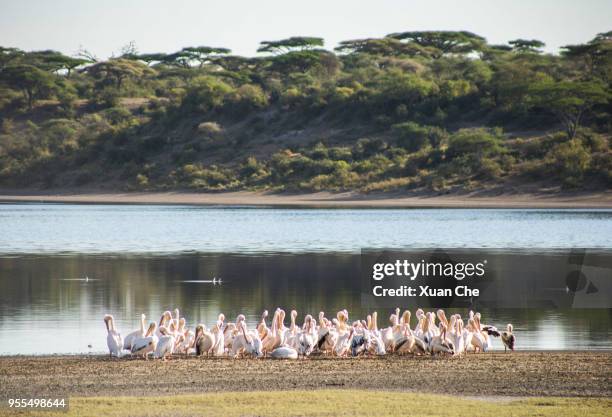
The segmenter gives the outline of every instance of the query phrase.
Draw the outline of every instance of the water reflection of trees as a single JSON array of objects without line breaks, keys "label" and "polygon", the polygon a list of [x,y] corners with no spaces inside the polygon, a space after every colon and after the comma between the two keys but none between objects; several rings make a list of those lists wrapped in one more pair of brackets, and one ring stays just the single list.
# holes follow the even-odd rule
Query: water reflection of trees
[{"label": "water reflection of trees", "polygon": [[[239,313],[247,314],[254,321],[264,308],[272,309],[278,306],[288,309],[296,308],[302,317],[306,312],[315,315],[322,309],[332,316],[338,309],[348,308],[352,318],[363,317],[367,312],[362,310],[360,302],[360,255],[338,254],[311,254],[262,256],[193,254],[189,255],[156,257],[132,256],[29,256],[0,258],[0,320],[5,321],[18,317],[41,318],[49,316],[77,315],[82,318],[95,316],[103,311],[112,311],[121,320],[135,321],[138,314],[144,312],[151,315],[179,306],[191,322],[202,320],[210,323],[220,311],[232,318]],[[611,326],[612,310],[571,310],[557,311],[528,309],[524,310],[484,311],[484,316],[499,324],[510,320],[526,328],[541,323],[558,323],[565,328],[608,336]],[[223,285],[185,283],[186,280],[209,280],[214,277],[223,279]],[[391,309],[385,311],[379,310],[382,326]],[[86,277],[93,279],[88,282],[62,280]]]}]

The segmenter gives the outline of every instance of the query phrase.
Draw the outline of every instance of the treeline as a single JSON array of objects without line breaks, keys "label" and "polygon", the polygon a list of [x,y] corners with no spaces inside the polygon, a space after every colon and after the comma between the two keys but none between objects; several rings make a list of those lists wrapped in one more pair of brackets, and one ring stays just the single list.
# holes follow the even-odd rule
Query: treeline
[{"label": "treeline", "polygon": [[544,42],[520,38],[503,45],[489,45],[484,38],[470,32],[423,31],[391,34],[383,38],[342,41],[333,52],[323,49],[324,40],[313,36],[262,42],[257,57],[235,56],[226,48],[202,46],[185,48],[173,53],[141,53],[131,43],[116,57],[102,61],[83,49],[73,58],[54,51],[24,51],[0,46],[0,186],[16,187],[104,186],[125,189],[188,189],[209,190],[263,189],[280,190],[469,190],[537,182],[549,186],[589,189],[609,188],[612,182],[611,117],[612,32],[603,33],[584,44],[563,46],[560,55],[543,53]]}]

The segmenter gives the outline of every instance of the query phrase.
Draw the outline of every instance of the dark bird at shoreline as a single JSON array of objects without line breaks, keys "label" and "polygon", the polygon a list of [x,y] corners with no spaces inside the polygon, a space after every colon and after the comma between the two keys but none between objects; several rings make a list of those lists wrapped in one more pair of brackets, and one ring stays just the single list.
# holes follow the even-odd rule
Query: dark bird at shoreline
[{"label": "dark bird at shoreline", "polygon": [[513,333],[513,328],[512,324],[508,324],[507,326],[507,330],[502,332],[501,335],[501,339],[504,345],[505,351],[506,352],[508,348],[509,350],[514,351],[515,340],[516,340],[515,336]]}]

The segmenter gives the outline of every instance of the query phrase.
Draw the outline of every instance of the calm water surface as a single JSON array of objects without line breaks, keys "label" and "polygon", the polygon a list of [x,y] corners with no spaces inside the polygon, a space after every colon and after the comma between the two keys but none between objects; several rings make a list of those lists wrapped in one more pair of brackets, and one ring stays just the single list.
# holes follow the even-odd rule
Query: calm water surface
[{"label": "calm water surface", "polygon": [[215,208],[180,206],[141,206],[0,204],[0,253],[53,253],[62,252],[85,253],[173,253],[186,251],[207,252],[345,252],[358,251],[363,248],[417,248],[440,247],[454,248],[467,247],[496,248],[612,248],[612,210],[512,210],[434,209],[395,210],[379,209],[283,209]]},{"label": "calm water surface", "polygon": [[[358,252],[363,248],[464,247],[517,248],[563,248],[582,247],[612,249],[612,210],[329,210],[209,208],[166,206],[104,206],[14,204],[0,206],[0,354],[105,352],[104,313],[112,312],[123,335],[137,328],[140,312],[157,321],[161,312],[178,306],[192,328],[196,322],[213,323],[220,311],[232,318],[244,312],[250,323],[255,323],[264,308],[271,310],[278,306],[298,310],[300,317],[324,310],[330,316],[347,307],[353,319],[367,315],[360,305]],[[499,327],[514,323],[520,349],[610,349],[612,345],[612,310],[483,310],[484,321]],[[221,276],[223,285],[189,281],[207,280]],[[380,326],[391,311],[380,311]]]}]

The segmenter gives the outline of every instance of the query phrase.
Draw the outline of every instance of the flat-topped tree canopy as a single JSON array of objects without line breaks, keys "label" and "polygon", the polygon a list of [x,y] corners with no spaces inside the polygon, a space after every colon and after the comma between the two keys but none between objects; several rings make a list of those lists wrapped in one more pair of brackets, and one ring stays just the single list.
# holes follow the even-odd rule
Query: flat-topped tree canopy
[{"label": "flat-topped tree canopy", "polygon": [[418,56],[431,57],[437,50],[419,45],[415,43],[406,43],[394,38],[368,38],[362,39],[349,40],[340,42],[338,47],[334,50],[341,53],[361,53],[373,55],[388,56]]},{"label": "flat-topped tree canopy", "polygon": [[84,69],[84,71],[96,78],[110,84],[114,84],[117,89],[121,89],[124,79],[139,79],[145,76],[150,75],[156,72],[141,62],[120,58],[117,59],[110,59],[106,61],[99,62]]},{"label": "flat-topped tree canopy", "polygon": [[469,31],[407,31],[409,32],[393,33],[386,36],[403,41],[413,42],[424,47],[435,48],[441,52],[434,57],[441,57],[442,55],[451,53],[458,54],[468,53],[480,50],[486,45],[486,39]]},{"label": "flat-topped tree canopy", "polygon": [[69,76],[72,70],[78,67],[92,62],[91,60],[84,58],[78,58],[67,56],[59,52],[51,50],[46,50],[42,51],[37,51],[26,54],[34,60],[40,63],[39,67],[45,68],[50,71],[66,70]]},{"label": "flat-topped tree canopy", "polygon": [[540,53],[543,51],[541,50],[546,44],[540,40],[534,39],[516,39],[508,42],[512,47],[515,52],[524,53]]},{"label": "flat-topped tree canopy", "polygon": [[191,67],[194,62],[200,67],[209,62],[212,57],[214,57],[231,53],[230,49],[218,47],[200,46],[195,47],[186,47],[177,52],[166,55],[164,62],[174,65],[185,67]]},{"label": "flat-topped tree canopy", "polygon": [[92,62],[84,58],[77,58],[68,56],[54,50],[45,50],[26,52],[20,50],[16,48],[4,48],[0,47],[0,68],[10,63],[17,63],[36,66],[38,68],[45,71],[54,72],[62,70],[66,70],[69,76],[72,70],[80,66]]},{"label": "flat-topped tree canopy", "polygon": [[275,41],[262,41],[257,51],[258,52],[268,52],[278,54],[298,50],[312,49],[318,47],[322,47],[324,44],[324,39],[319,37],[294,36],[286,39]]},{"label": "flat-topped tree canopy", "polygon": [[337,57],[330,51],[318,49],[312,50],[303,50],[291,51],[281,55],[275,56],[270,59],[271,65],[268,67],[273,71],[288,75],[296,72],[301,73],[305,72],[315,67],[324,68],[330,73],[335,73],[339,67],[339,62]]}]

